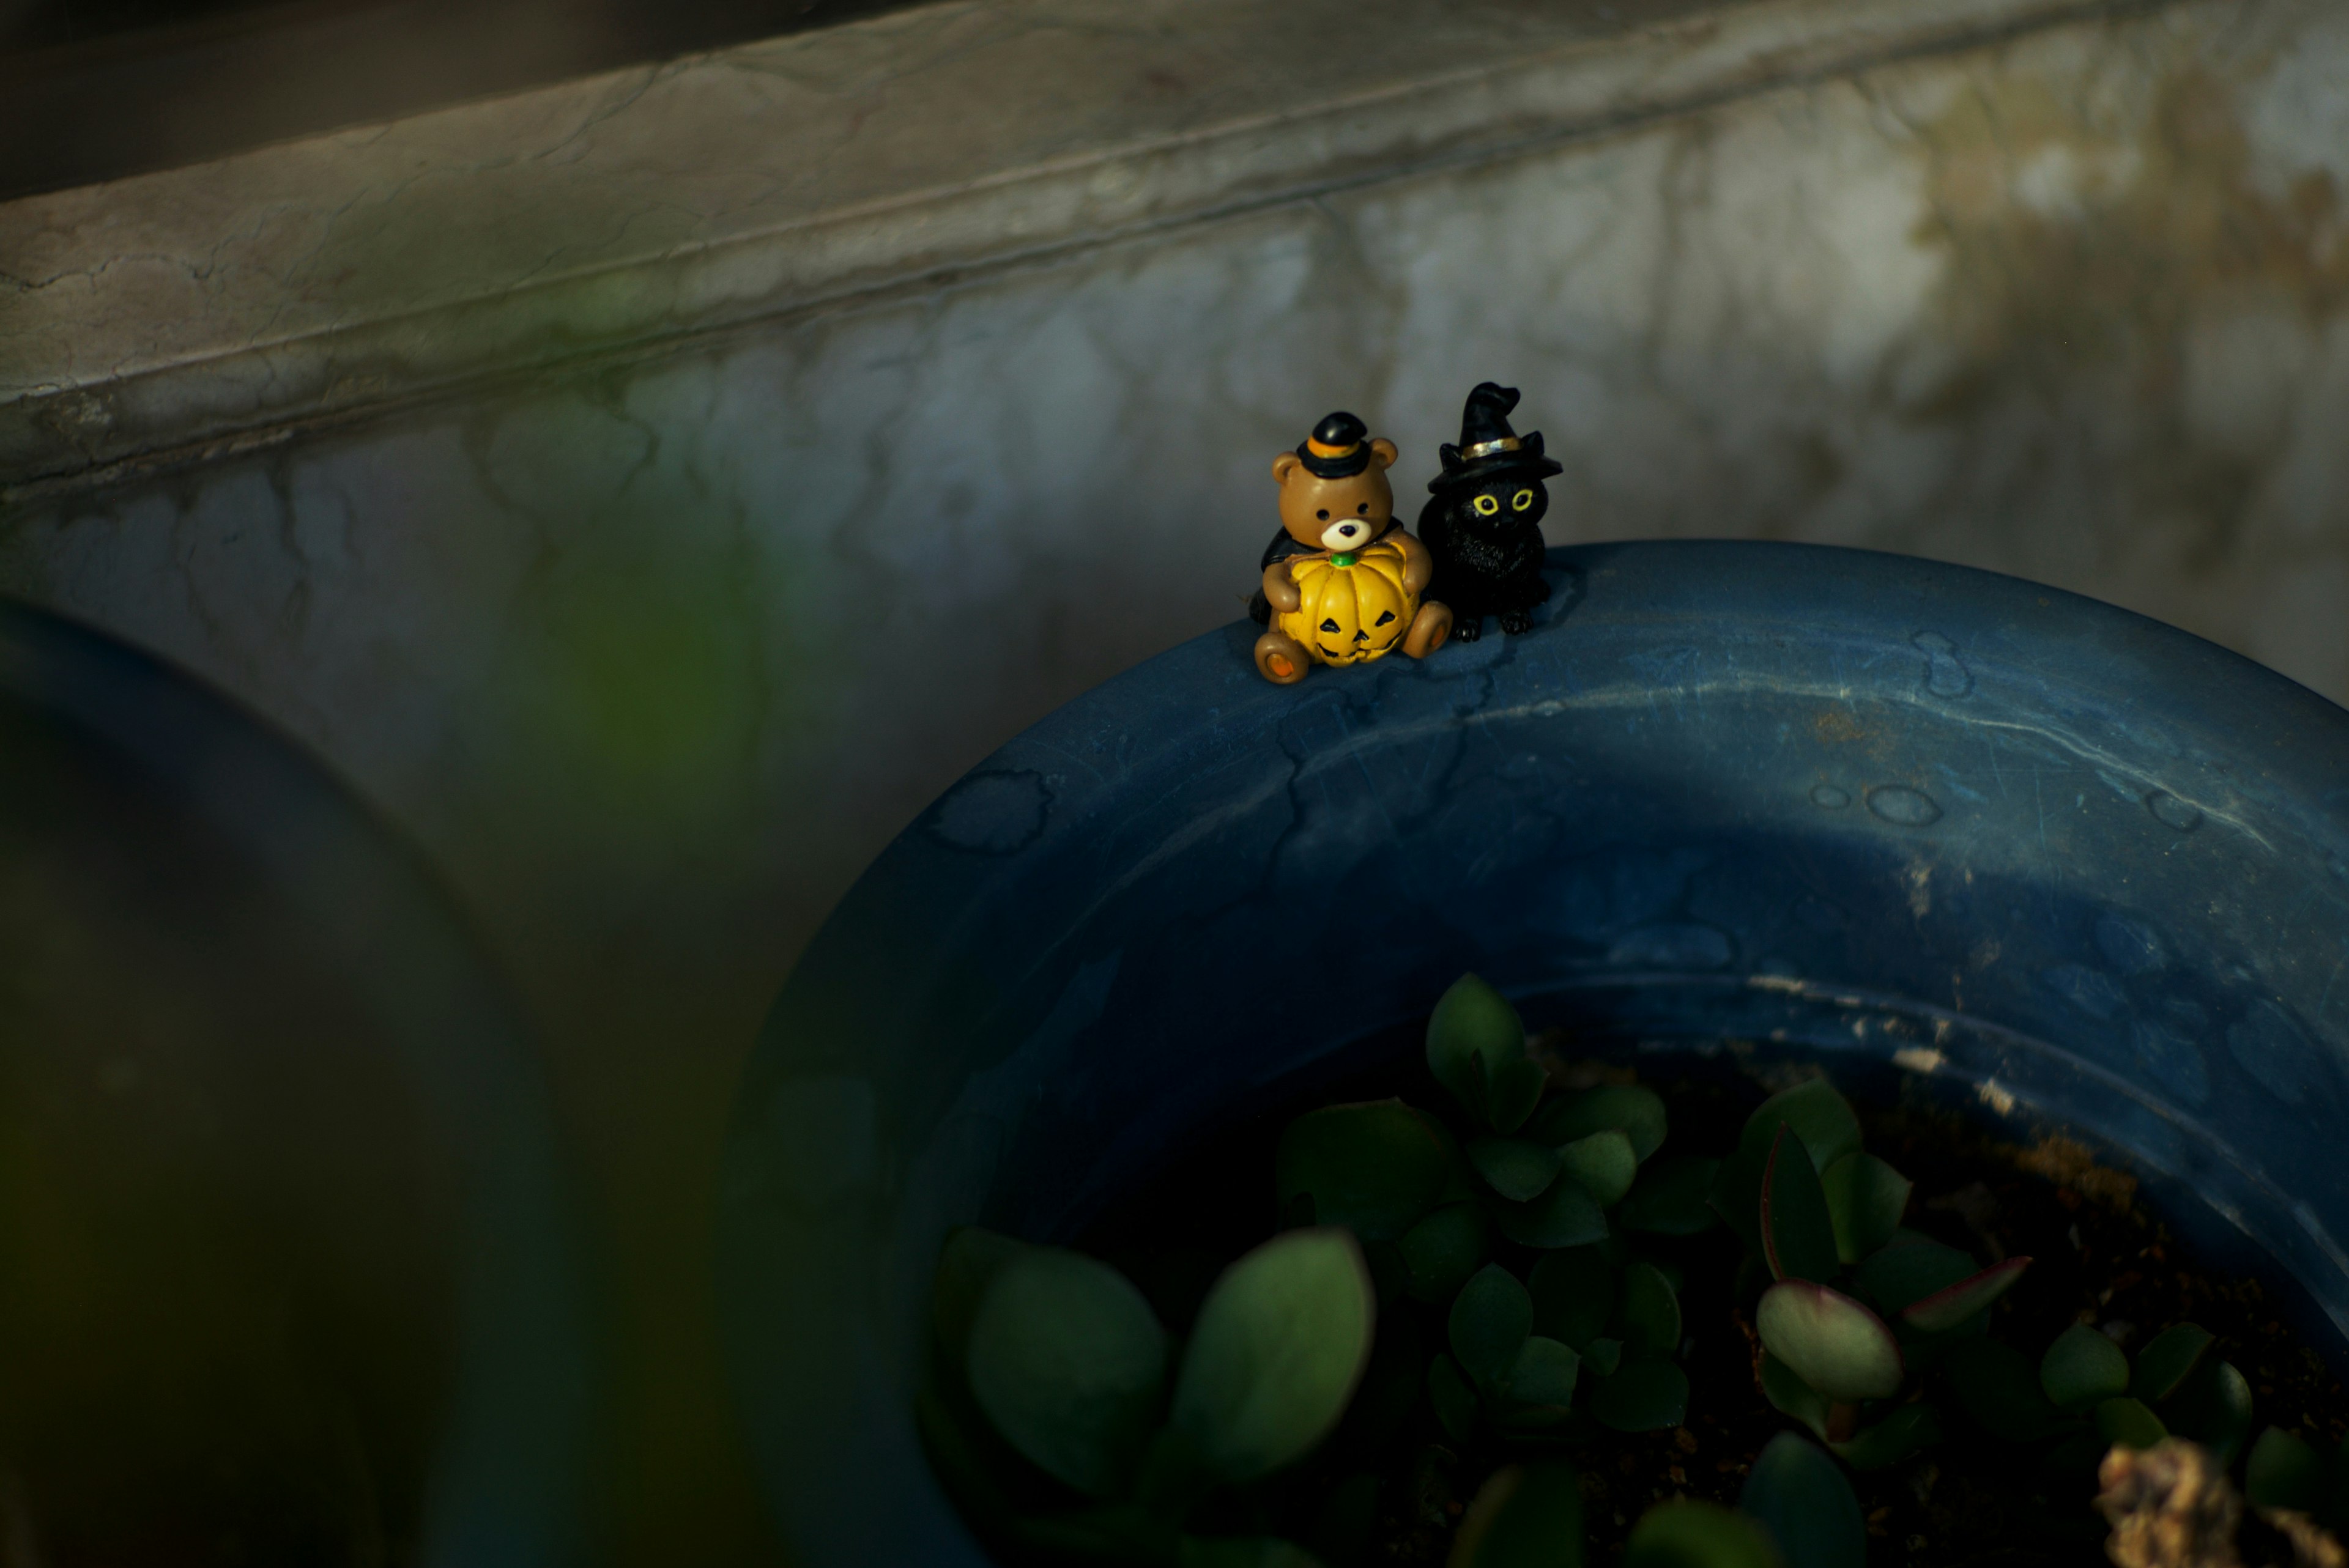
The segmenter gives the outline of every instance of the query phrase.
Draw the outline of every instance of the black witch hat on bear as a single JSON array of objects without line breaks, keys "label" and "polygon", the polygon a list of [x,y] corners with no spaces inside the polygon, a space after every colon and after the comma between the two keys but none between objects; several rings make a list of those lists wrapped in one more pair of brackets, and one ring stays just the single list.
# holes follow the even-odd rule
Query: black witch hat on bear
[{"label": "black witch hat on bear", "polygon": [[1538,525],[1548,506],[1545,480],[1562,472],[1562,465],[1546,456],[1540,433],[1516,434],[1507,417],[1519,400],[1519,391],[1485,381],[1470,391],[1464,412],[1460,442],[1441,447],[1442,471],[1429,485],[1432,496],[1421,513],[1417,531],[1433,559],[1433,576],[1428,593],[1451,606],[1455,614],[1454,638],[1472,642],[1481,634],[1481,616],[1497,614],[1503,632],[1516,634],[1531,628],[1533,609],[1549,597],[1549,585],[1540,577],[1546,545]]}]

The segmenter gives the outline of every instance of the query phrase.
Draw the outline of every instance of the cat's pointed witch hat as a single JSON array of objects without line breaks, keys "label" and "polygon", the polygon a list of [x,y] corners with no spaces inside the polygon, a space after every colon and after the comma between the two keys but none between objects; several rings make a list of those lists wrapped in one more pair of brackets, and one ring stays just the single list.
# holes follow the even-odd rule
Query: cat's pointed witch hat
[{"label": "cat's pointed witch hat", "polygon": [[1563,465],[1545,455],[1542,435],[1537,431],[1519,437],[1512,428],[1507,416],[1519,401],[1519,390],[1486,382],[1478,384],[1468,396],[1464,411],[1460,442],[1440,447],[1442,472],[1428,483],[1431,492],[1476,485],[1496,478],[1542,479],[1563,472]]}]

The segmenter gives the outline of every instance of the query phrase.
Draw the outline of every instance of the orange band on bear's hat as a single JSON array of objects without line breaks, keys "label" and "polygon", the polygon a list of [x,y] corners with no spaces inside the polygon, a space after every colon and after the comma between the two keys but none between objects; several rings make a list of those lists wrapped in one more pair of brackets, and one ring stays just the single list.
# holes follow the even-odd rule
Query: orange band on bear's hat
[{"label": "orange band on bear's hat", "polygon": [[1345,457],[1360,449],[1361,443],[1357,442],[1344,446],[1330,446],[1309,437],[1306,445],[1312,455],[1326,459]]}]

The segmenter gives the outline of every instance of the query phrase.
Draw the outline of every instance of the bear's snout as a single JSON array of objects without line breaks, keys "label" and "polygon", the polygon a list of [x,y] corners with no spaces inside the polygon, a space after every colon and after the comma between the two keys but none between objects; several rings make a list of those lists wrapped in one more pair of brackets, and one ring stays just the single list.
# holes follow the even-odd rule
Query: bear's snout
[{"label": "bear's snout", "polygon": [[1334,521],[1322,531],[1321,542],[1324,548],[1333,551],[1343,551],[1371,542],[1376,534],[1367,519],[1354,518]]}]

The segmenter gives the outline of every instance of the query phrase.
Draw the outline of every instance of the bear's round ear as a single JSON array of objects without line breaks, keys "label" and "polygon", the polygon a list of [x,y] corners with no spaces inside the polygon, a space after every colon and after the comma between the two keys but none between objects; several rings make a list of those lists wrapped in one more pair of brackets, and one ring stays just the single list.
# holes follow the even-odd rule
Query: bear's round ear
[{"label": "bear's round ear", "polygon": [[1293,450],[1285,450],[1277,456],[1273,461],[1271,471],[1277,484],[1285,486],[1290,476],[1300,465],[1300,460]]},{"label": "bear's round ear", "polygon": [[1398,459],[1399,450],[1394,442],[1385,438],[1376,438],[1370,444],[1371,453],[1379,467],[1383,469],[1392,466]]}]

